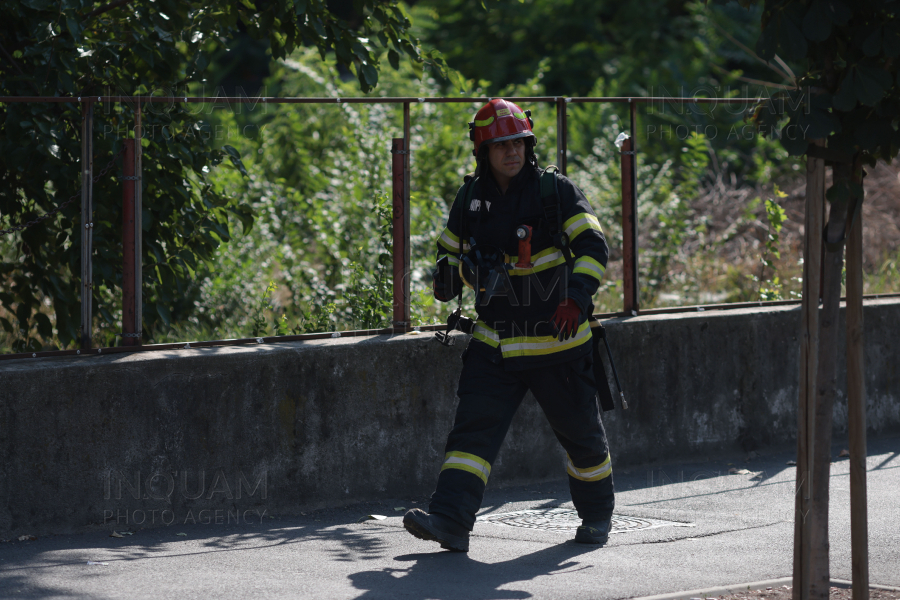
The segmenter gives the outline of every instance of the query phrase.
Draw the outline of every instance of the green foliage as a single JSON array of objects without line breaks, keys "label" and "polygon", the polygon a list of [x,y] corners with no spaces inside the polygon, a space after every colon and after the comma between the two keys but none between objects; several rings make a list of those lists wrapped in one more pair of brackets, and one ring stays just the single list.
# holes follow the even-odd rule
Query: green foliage
[{"label": "green foliage", "polygon": [[374,261],[365,261],[362,255],[364,248],[359,248],[361,262],[352,262],[350,266],[350,279],[347,288],[347,297],[352,299],[353,306],[348,316],[352,318],[351,329],[370,329],[391,327],[393,288],[392,282],[393,272],[393,242],[391,220],[391,205],[387,194],[379,194],[371,206],[376,219],[377,229],[372,236],[378,238],[377,257],[369,271],[366,266]]},{"label": "green foliage", "polygon": [[[360,17],[353,28],[330,12],[325,0],[252,0],[207,2],[160,0],[152,3],[106,4],[76,0],[29,0],[7,6],[0,27],[0,95],[100,97],[109,95],[182,96],[202,85],[212,58],[240,30],[267,42],[275,59],[304,46],[355,73],[363,91],[375,88],[385,53],[394,68],[409,62],[428,65],[445,76],[454,76],[437,52],[423,52],[409,31],[410,21],[402,5],[394,1],[361,0],[353,4]],[[159,337],[169,327],[194,315],[200,290],[195,282],[220,245],[254,225],[253,207],[245,200],[213,186],[211,178],[221,166],[248,177],[240,151],[211,138],[200,113],[218,108],[169,102],[143,105],[143,172],[144,336],[147,341]],[[79,336],[80,220],[78,203],[71,204],[55,218],[0,241],[0,307],[19,344],[71,346]],[[78,104],[9,104],[0,107],[0,229],[51,211],[80,188],[81,108]],[[94,184],[94,330],[100,344],[113,344],[120,317],[121,255],[121,186],[114,171]],[[132,137],[136,102],[94,104],[94,161],[99,167],[120,151],[123,138]],[[52,328],[48,329],[45,312],[52,316]]]},{"label": "green foliage", "polygon": [[[768,228],[764,252],[761,260],[759,280],[759,288],[758,295],[760,300],[783,300],[782,283],[778,275],[774,259],[782,258],[779,248],[780,235],[783,225],[787,218],[785,210],[774,199],[766,199],[765,205]],[[784,198],[788,196],[775,185],[774,192],[775,198]],[[765,274],[767,268],[775,273],[770,282],[766,283]]]},{"label": "green foliage", "polygon": [[[397,105],[344,104],[263,106],[237,114],[227,111],[217,112],[214,126],[233,133],[225,137],[243,155],[249,177],[243,179],[234,170],[216,173],[216,188],[231,196],[247,198],[257,216],[253,229],[222,248],[199,279],[196,314],[198,322],[242,337],[252,330],[245,299],[256,295],[271,280],[278,285],[265,318],[294,332],[307,332],[389,326],[392,318],[392,264],[390,138],[402,136],[402,113]],[[470,161],[470,145],[460,133],[473,108],[468,105],[424,105],[414,107],[411,204],[413,309],[418,322],[433,318],[440,308],[420,293],[430,289],[429,266],[433,258],[434,233],[442,227],[447,208]],[[286,96],[358,96],[353,83],[335,79],[333,67],[305,49],[275,66],[266,84],[271,93]],[[381,83],[391,95],[418,97],[437,94],[434,81],[418,82],[411,64],[403,64],[399,73],[387,72]],[[332,305],[330,313],[320,309]]]},{"label": "green foliage", "polygon": [[265,312],[274,308],[270,299],[270,294],[278,288],[274,281],[268,284],[262,296],[259,297],[250,318],[251,335],[254,337],[265,336],[268,328],[268,320]]},{"label": "green foliage", "polygon": [[551,69],[544,74],[543,84],[549,95],[586,95],[599,79],[622,81],[625,95],[645,95],[653,87],[662,85],[674,90],[682,85],[717,84],[708,79],[708,60],[731,69],[741,67],[750,72],[763,70],[741,55],[718,53],[721,36],[709,35],[708,13],[712,10],[722,19],[736,22],[733,31],[753,22],[755,14],[730,7],[708,7],[702,2],[655,0],[636,2],[557,0],[531,0],[519,2],[492,0],[419,0],[412,9],[414,29],[427,43],[444,50],[447,61],[467,77],[480,82],[491,81],[492,95],[512,85],[522,85],[532,78],[541,63],[548,59]]},{"label": "green foliage", "polygon": [[[878,158],[890,162],[900,149],[900,133],[894,128],[900,113],[900,88],[896,84],[900,51],[900,22],[894,2],[868,2],[846,3],[842,0],[766,0],[763,4],[761,33],[756,48],[762,59],[773,60],[779,55],[804,65],[795,79],[800,90],[781,92],[756,108],[755,119],[764,130],[779,135],[784,146],[794,155],[804,155],[809,140],[826,139],[828,149],[850,156],[860,152],[865,162],[873,166]],[[742,0],[747,6],[755,2]]]}]

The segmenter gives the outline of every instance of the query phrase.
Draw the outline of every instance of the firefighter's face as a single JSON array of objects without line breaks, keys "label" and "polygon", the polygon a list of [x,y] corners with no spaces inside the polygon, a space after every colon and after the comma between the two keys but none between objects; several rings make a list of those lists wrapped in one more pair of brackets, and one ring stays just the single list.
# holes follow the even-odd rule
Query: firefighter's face
[{"label": "firefighter's face", "polygon": [[524,138],[518,138],[489,144],[489,162],[494,176],[501,185],[507,185],[509,180],[516,176],[524,165],[525,159],[525,142]]}]

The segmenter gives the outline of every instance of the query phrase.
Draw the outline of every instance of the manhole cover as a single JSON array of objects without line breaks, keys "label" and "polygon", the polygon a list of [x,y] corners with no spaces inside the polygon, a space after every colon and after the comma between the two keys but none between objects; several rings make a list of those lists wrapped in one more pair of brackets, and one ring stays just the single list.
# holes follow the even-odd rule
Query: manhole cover
[{"label": "manhole cover", "polygon": [[[567,532],[576,530],[581,524],[581,520],[574,509],[556,508],[547,509],[532,509],[478,517],[478,521],[507,526],[552,531]],[[693,524],[654,519],[633,517],[613,514],[611,533],[625,533],[630,531],[645,530],[668,526],[681,527],[692,527]]]}]

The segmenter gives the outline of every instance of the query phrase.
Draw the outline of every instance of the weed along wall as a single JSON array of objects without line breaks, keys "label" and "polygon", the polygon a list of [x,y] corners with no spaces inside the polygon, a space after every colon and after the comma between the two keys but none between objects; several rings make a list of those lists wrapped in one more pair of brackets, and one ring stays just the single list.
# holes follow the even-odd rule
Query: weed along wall
[{"label": "weed along wall", "polygon": [[[431,492],[442,460],[444,439],[452,423],[464,335],[450,349],[432,341],[429,333],[103,356],[6,361],[0,369],[0,537],[65,531],[97,524],[119,529],[189,523],[257,523],[273,514],[293,513],[318,506]],[[792,444],[796,426],[799,308],[794,306],[635,317],[606,322],[630,409],[604,415],[616,466]],[[900,378],[896,359],[900,301],[875,299],[865,305],[866,367],[870,432],[900,432]],[[517,415],[491,477],[490,485],[564,477],[563,454],[533,399],[528,397]],[[845,404],[837,402],[834,429],[839,436],[846,429]]]}]

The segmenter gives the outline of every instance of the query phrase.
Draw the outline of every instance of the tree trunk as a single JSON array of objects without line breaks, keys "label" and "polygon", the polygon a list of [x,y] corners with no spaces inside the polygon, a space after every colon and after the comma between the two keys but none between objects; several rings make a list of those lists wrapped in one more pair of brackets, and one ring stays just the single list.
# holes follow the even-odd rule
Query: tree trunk
[{"label": "tree trunk", "polygon": [[[819,324],[819,343],[816,391],[815,423],[810,508],[810,555],[809,600],[828,600],[830,587],[829,542],[828,529],[832,420],[833,408],[837,390],[838,327],[846,227],[848,208],[852,199],[832,200],[825,233],[826,249],[824,261],[823,300]],[[834,185],[848,184],[850,177],[850,163],[837,163],[834,168]]]}]

